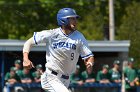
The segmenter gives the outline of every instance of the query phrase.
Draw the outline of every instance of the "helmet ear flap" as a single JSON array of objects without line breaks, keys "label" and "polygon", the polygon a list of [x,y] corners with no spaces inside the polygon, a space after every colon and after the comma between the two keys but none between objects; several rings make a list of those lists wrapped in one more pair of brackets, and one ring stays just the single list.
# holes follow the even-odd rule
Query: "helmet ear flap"
[{"label": "helmet ear flap", "polygon": [[68,18],[60,18],[59,22],[63,25],[68,25],[68,21],[69,23]]},{"label": "helmet ear flap", "polygon": [[79,15],[77,15],[74,9],[70,8],[62,8],[64,9],[60,9],[57,14],[57,21],[59,26],[66,25],[70,24],[69,23],[68,17],[69,18],[70,17],[74,17],[79,18]]},{"label": "helmet ear flap", "polygon": [[65,24],[65,20],[61,19],[60,22],[63,24]]}]

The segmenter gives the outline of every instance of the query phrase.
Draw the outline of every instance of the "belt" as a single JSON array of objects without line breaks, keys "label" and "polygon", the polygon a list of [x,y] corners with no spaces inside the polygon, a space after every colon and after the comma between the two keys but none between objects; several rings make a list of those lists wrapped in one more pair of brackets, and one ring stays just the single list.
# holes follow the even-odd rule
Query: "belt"
[{"label": "belt", "polygon": [[[64,79],[69,79],[69,76],[63,75],[60,77]],[[51,73],[57,76],[59,74],[55,71],[51,70]]]}]

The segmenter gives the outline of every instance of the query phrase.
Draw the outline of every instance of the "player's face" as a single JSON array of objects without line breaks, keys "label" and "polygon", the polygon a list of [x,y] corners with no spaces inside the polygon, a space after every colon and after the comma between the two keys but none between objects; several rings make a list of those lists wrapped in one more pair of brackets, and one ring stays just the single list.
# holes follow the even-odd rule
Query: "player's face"
[{"label": "player's face", "polygon": [[71,29],[75,30],[77,26],[77,18],[75,17],[70,17],[69,20],[69,25],[71,28]]},{"label": "player's face", "polygon": [[102,71],[104,75],[105,74],[108,72],[108,69],[105,68],[104,67]]},{"label": "player's face", "polygon": [[22,68],[21,67],[21,65],[19,64],[15,64],[15,67],[18,69]]},{"label": "player's face", "polygon": [[114,65],[118,70],[120,65],[118,64],[117,64]]}]

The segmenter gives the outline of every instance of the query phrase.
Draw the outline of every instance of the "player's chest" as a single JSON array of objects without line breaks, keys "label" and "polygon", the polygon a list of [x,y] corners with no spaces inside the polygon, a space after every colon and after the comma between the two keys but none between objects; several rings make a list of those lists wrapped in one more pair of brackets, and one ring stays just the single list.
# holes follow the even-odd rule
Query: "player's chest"
[{"label": "player's chest", "polygon": [[52,39],[51,38],[50,45],[51,43],[51,48],[53,48],[55,50],[76,50],[79,46],[78,45],[78,41],[73,39],[67,38],[66,37],[64,38],[60,37],[62,38]]}]

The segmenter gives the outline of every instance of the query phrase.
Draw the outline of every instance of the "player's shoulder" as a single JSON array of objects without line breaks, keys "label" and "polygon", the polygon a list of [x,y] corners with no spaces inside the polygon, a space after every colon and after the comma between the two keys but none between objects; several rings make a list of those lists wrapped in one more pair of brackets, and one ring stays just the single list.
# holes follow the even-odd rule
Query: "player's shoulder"
[{"label": "player's shoulder", "polygon": [[56,28],[52,29],[43,30],[40,32],[48,32],[55,33],[59,30],[61,29],[59,28]]},{"label": "player's shoulder", "polygon": [[58,33],[60,31],[57,31],[61,29],[57,28],[54,28],[56,29],[48,29],[37,32],[34,32],[34,35],[37,33],[44,35],[46,34],[49,35],[53,35]]},{"label": "player's shoulder", "polygon": [[86,75],[87,74],[86,70],[81,73],[82,75]]},{"label": "player's shoulder", "polygon": [[76,36],[80,37],[84,37],[84,36],[80,31],[76,30],[75,33]]},{"label": "player's shoulder", "polygon": [[84,41],[82,40],[86,40],[85,39],[84,35],[80,32],[76,30],[74,33],[74,36],[78,39]]},{"label": "player's shoulder", "polygon": [[86,39],[82,33],[76,30],[75,33],[75,38],[79,40],[79,41],[87,44],[87,40]]}]

